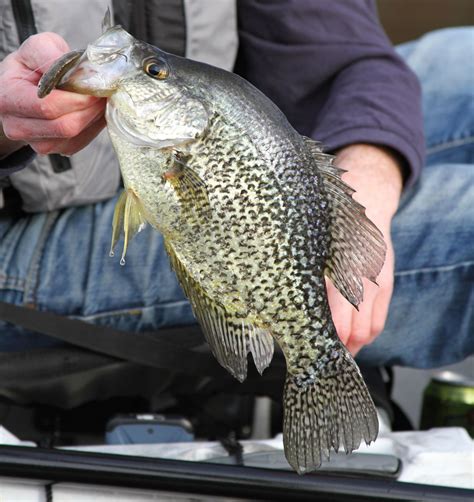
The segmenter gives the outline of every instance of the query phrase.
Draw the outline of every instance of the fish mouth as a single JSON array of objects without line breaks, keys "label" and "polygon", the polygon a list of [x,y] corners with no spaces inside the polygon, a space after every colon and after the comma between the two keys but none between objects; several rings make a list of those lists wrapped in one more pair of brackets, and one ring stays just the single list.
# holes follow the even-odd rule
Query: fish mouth
[{"label": "fish mouth", "polygon": [[141,58],[138,62],[135,51],[136,40],[118,25],[107,30],[96,42],[89,44],[85,50],[76,50],[65,54],[54,63],[41,79],[38,88],[38,96],[42,98],[49,94],[54,87],[62,90],[99,97],[110,97],[117,89],[123,77],[140,69]]},{"label": "fish mouth", "polygon": [[110,97],[117,89],[119,83],[123,77],[137,70],[138,66],[135,60],[134,39],[125,31],[119,27],[111,29],[100,38],[98,43],[90,44],[78,59],[69,67],[59,82],[58,88],[68,91],[100,97]]},{"label": "fish mouth", "polygon": [[81,61],[65,74],[57,86],[58,89],[72,92],[100,97],[109,97],[117,90],[117,80],[116,75],[111,74],[111,72],[104,72],[102,68],[97,68],[98,65],[92,63],[86,59]]}]

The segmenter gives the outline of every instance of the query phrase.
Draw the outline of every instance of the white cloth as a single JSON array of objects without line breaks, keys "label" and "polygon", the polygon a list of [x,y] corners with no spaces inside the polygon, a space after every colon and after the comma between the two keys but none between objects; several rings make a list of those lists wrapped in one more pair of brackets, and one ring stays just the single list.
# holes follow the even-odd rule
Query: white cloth
[{"label": "white cloth", "polygon": [[[397,481],[474,489],[474,442],[463,428],[437,428],[426,431],[400,432],[385,432],[371,446],[362,445],[357,451],[361,453],[385,454],[394,455],[402,460],[402,471]],[[83,447],[83,450],[132,455],[194,461],[202,461],[226,456],[228,452],[217,442],[195,442],[190,443],[131,445],[107,445]],[[280,435],[271,440],[243,441],[244,454],[271,449],[283,450],[282,436]]]},{"label": "white cloth", "polygon": [[[362,445],[357,451],[361,453],[394,455],[401,459],[403,467],[398,481],[474,489],[474,441],[463,428],[436,428],[428,431],[398,432],[386,432],[380,435],[376,442],[368,446]],[[227,456],[227,451],[217,442],[193,442],[192,443],[116,445],[99,445],[70,448],[78,450],[183,460],[194,461],[202,461]],[[254,441],[243,441],[244,454],[260,451],[283,450],[282,436],[278,435],[275,439]],[[18,445],[20,444],[30,446],[34,443],[22,442],[0,425],[0,444]]]},{"label": "white cloth", "polygon": [[22,441],[12,434],[7,429],[0,425],[0,445],[20,446],[36,446],[35,443],[28,441]]},{"label": "white cloth", "polygon": [[435,428],[427,431],[395,432],[388,433],[380,437],[376,442],[369,446],[363,446],[357,451],[372,453],[386,453],[395,455],[402,460],[403,465],[401,474],[397,481],[474,489],[474,442],[464,428],[452,428]]}]

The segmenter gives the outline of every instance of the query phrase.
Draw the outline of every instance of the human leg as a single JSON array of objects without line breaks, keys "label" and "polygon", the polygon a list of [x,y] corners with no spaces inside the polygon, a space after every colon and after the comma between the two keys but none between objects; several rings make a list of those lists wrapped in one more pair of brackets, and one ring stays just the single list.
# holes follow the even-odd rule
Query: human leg
[{"label": "human leg", "polygon": [[474,47],[474,28],[463,27],[438,30],[427,34],[418,40],[397,47],[399,53],[418,76],[422,89],[422,102],[427,152],[426,166],[442,163],[474,163],[474,61],[472,57],[472,51]]},{"label": "human leg", "polygon": [[[0,241],[0,254],[8,258],[2,262],[0,274],[0,299],[19,304],[31,304],[37,308],[128,331],[151,331],[161,327],[195,322],[189,305],[170,267],[160,234],[151,228],[146,228],[132,242],[127,255],[127,263],[123,267],[119,265],[119,258],[109,258],[108,253],[110,242],[112,215],[116,198],[102,203],[55,212],[48,215],[36,215],[0,223],[0,229],[4,237]],[[17,350],[55,345],[59,344],[47,337],[37,335],[3,323],[0,327],[0,351]]]},{"label": "human leg", "polygon": [[396,257],[395,286],[385,330],[373,344],[362,350],[358,358],[361,362],[380,365],[405,365],[423,368],[445,365],[461,360],[474,352],[474,219],[472,215],[474,199],[474,167],[466,164],[439,164],[426,169],[419,184],[412,194],[408,194],[393,224],[392,233]]},{"label": "human leg", "polygon": [[474,42],[474,29],[444,29],[430,34],[417,41],[401,47],[400,52],[418,75],[422,86],[427,152],[427,164],[417,185],[404,195],[400,208],[393,222],[392,234],[396,257],[395,287],[385,330],[374,343],[361,351],[358,360],[367,364],[382,365],[405,365],[423,368],[449,364],[463,359],[474,352],[474,112],[474,64],[468,57]]}]

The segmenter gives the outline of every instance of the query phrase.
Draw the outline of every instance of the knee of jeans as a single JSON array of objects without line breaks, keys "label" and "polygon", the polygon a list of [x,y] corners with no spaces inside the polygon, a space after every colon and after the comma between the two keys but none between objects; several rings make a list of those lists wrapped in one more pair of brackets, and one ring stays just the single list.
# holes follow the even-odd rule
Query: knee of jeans
[{"label": "knee of jeans", "polygon": [[408,64],[417,75],[421,83],[424,121],[428,152],[451,148],[461,141],[468,142],[474,133],[474,125],[473,114],[467,111],[472,109],[474,82],[474,61],[472,57],[472,48],[474,44],[474,28],[470,27],[442,29],[428,33],[406,48],[402,46],[399,51]]},{"label": "knee of jeans", "polygon": [[457,28],[448,28],[430,32],[423,36],[414,43],[409,44],[408,49],[401,48],[402,53],[407,52],[407,62],[418,75],[425,89],[435,91],[439,93],[452,93],[454,89],[459,95],[460,91],[467,96],[472,96],[472,85],[474,81],[474,63],[472,57],[472,48],[474,44],[474,27],[459,27]]}]

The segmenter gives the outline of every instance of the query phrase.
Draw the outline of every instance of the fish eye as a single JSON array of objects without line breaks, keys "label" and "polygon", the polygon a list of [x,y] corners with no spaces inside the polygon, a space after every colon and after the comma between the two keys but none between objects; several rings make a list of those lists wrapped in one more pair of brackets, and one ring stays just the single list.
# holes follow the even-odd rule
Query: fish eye
[{"label": "fish eye", "polygon": [[150,58],[145,60],[143,64],[143,68],[146,74],[156,79],[162,80],[167,78],[169,74],[169,70],[168,66],[164,60],[154,58]]}]

